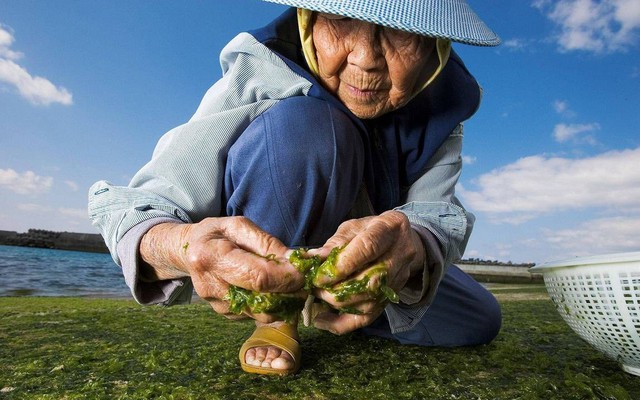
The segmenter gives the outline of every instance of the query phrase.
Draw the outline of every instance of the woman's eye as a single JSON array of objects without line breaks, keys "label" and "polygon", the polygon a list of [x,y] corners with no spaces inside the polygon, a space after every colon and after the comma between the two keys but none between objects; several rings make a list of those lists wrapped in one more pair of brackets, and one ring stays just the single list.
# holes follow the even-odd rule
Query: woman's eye
[{"label": "woman's eye", "polygon": [[323,18],[331,20],[350,20],[351,18],[339,15],[327,13],[319,13],[319,15]]},{"label": "woman's eye", "polygon": [[412,33],[392,28],[385,28],[385,34],[390,38],[394,40],[406,40],[411,39],[416,37],[416,35]]}]

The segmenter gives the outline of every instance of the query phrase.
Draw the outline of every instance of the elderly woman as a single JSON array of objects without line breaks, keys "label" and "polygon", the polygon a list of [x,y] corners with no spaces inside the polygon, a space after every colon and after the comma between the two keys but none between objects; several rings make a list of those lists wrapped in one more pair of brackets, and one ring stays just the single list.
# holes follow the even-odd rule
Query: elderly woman
[{"label": "elderly woman", "polygon": [[[237,35],[220,53],[224,76],[208,91],[192,119],[162,136],[149,163],[137,173],[127,188],[100,181],[89,192],[89,210],[94,224],[100,229],[136,300],[142,304],[172,304],[188,302],[194,291],[218,313],[234,319],[229,302],[230,288],[246,289],[249,293],[273,293],[297,297],[305,285],[305,276],[290,260],[294,248],[307,248],[306,257],[326,258],[333,247],[341,248],[332,274],[318,278],[310,290],[326,307],[311,317],[313,326],[337,334],[355,331],[423,346],[458,346],[488,343],[498,334],[501,321],[500,309],[493,296],[451,263],[461,257],[475,219],[457,201],[453,191],[461,170],[462,123],[479,107],[481,89],[451,48],[451,40],[474,45],[497,45],[499,40],[462,0],[267,0],[295,7],[262,29]],[[300,348],[295,319],[282,322],[276,315],[245,308],[243,314],[256,320],[257,329],[241,348],[240,361],[244,371],[265,374],[294,373],[300,366]],[[351,296],[337,296],[333,289],[364,280],[370,290]],[[375,289],[384,286],[399,296],[396,302],[382,301]]]}]

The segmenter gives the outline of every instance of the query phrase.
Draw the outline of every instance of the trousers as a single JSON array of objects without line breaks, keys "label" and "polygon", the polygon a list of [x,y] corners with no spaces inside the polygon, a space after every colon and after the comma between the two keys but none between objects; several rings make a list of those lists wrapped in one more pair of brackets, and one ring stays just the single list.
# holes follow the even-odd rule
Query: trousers
[{"label": "trousers", "polygon": [[[227,216],[243,215],[291,248],[322,246],[346,218],[353,206],[362,184],[365,152],[364,143],[352,121],[348,116],[325,101],[309,97],[294,97],[279,102],[254,120],[229,150],[225,171],[224,198]],[[393,333],[384,312],[374,323],[360,330],[363,334],[392,339],[404,344],[447,347],[484,344],[493,340],[500,330],[501,320],[500,307],[495,298],[481,285],[457,267],[452,265],[447,268],[433,301],[421,320],[411,330]]]}]

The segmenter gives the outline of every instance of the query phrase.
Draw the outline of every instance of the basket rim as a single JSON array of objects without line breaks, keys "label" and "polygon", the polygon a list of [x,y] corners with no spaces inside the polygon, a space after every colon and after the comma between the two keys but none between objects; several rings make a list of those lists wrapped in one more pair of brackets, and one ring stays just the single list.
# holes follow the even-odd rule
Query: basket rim
[{"label": "basket rim", "polygon": [[606,264],[615,264],[633,262],[640,262],[640,251],[638,252],[630,252],[606,254],[573,258],[549,262],[529,268],[529,272],[541,272],[552,269],[568,267],[576,267]]}]

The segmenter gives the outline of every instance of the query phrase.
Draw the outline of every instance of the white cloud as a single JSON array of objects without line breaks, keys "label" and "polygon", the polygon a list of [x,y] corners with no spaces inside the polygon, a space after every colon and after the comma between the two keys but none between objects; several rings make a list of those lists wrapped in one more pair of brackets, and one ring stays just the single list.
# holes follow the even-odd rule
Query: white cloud
[{"label": "white cloud", "polygon": [[564,143],[570,141],[577,144],[582,143],[593,145],[597,144],[595,137],[591,133],[600,129],[600,125],[596,123],[582,124],[566,124],[560,123],[555,126],[553,134],[555,140],[560,143]]},{"label": "white cloud", "polygon": [[88,220],[88,213],[87,209],[65,208],[59,208],[58,210],[61,214],[65,216],[70,217],[77,219]]},{"label": "white cloud", "polygon": [[0,169],[0,187],[4,187],[18,194],[37,194],[47,192],[51,187],[53,183],[53,178],[40,176],[31,171],[27,171],[23,173],[19,173],[12,169]]},{"label": "white cloud", "polygon": [[24,203],[22,204],[18,204],[17,207],[19,210],[24,211],[31,213],[38,212],[48,212],[51,210],[50,207],[44,206],[40,204],[28,203]]},{"label": "white cloud", "polygon": [[79,188],[78,184],[76,182],[68,180],[64,181],[64,182],[72,191],[77,192]]},{"label": "white cloud", "polygon": [[628,209],[637,210],[640,197],[640,148],[631,150],[613,151],[588,158],[572,159],[556,157],[532,156],[520,159],[514,163],[482,175],[473,182],[479,188],[474,191],[461,186],[458,191],[466,204],[472,211],[485,212],[493,222],[510,223],[522,223],[542,215],[561,211],[590,208],[611,209],[621,212]]},{"label": "white cloud", "polygon": [[567,101],[559,100],[555,100],[553,104],[554,109],[558,114],[562,114],[568,111],[568,103]]},{"label": "white cloud", "polygon": [[71,105],[73,102],[71,93],[63,87],[57,87],[47,79],[39,76],[32,76],[26,69],[15,62],[24,55],[11,49],[14,41],[14,38],[11,32],[0,25],[0,81],[15,87],[20,95],[35,105],[48,105],[52,103],[59,103],[65,105]]},{"label": "white cloud", "polygon": [[527,47],[527,43],[525,40],[518,38],[512,38],[514,39],[505,40],[503,44],[504,47],[510,50],[515,50],[513,51],[521,50],[525,49]]},{"label": "white cloud", "polygon": [[474,164],[477,160],[477,157],[465,155],[462,155],[462,160],[464,165],[470,165]]},{"label": "white cloud", "polygon": [[34,105],[48,105],[52,103],[60,103],[64,105],[70,105],[73,103],[71,93],[63,87],[58,88],[47,79],[37,76],[31,76],[28,71],[11,60],[4,59],[0,58],[0,82],[8,83],[14,86],[22,96]]},{"label": "white cloud", "polygon": [[566,118],[572,118],[576,117],[576,113],[570,108],[568,101],[564,100],[555,100],[552,104],[554,110],[557,114],[562,116]]},{"label": "white cloud", "polygon": [[574,256],[585,256],[606,253],[637,251],[640,247],[640,217],[612,217],[586,221],[577,227],[555,231],[545,229],[544,234],[546,242],[553,248]]},{"label": "white cloud", "polygon": [[0,58],[15,60],[22,58],[23,54],[22,53],[11,50],[11,47],[15,39],[10,31],[6,28],[0,25]]},{"label": "white cloud", "polygon": [[538,8],[544,12],[548,18],[559,26],[560,32],[557,38],[558,43],[563,51],[579,50],[590,51],[598,53],[607,52],[625,51],[637,44],[640,27],[640,2],[636,0],[561,0],[557,1],[537,0],[532,3],[534,7]]}]

